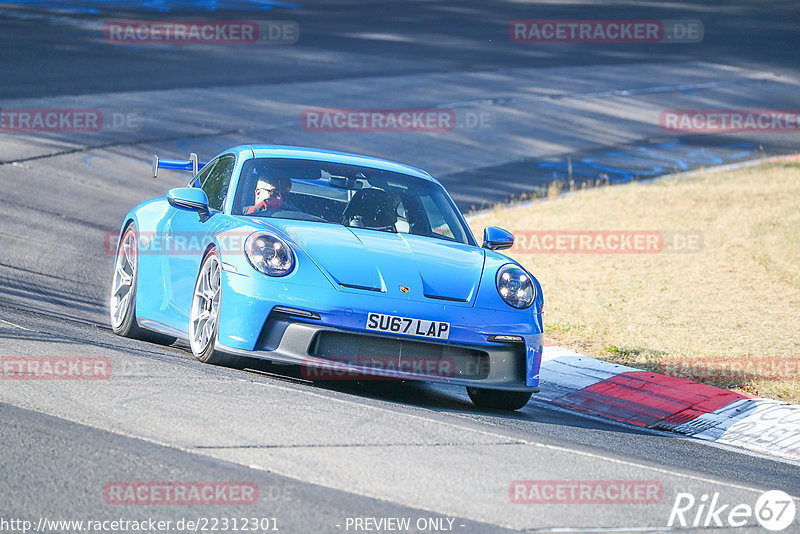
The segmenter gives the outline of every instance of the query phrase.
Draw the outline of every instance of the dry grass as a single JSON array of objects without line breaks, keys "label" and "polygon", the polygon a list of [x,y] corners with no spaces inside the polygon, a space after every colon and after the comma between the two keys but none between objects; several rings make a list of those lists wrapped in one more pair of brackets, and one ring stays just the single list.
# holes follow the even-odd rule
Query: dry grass
[{"label": "dry grass", "polygon": [[[547,341],[596,357],[644,369],[661,370],[668,361],[701,362],[700,367],[684,376],[703,382],[791,402],[800,402],[800,381],[796,373],[800,359],[800,165],[778,164],[721,173],[709,173],[646,184],[632,184],[594,189],[558,196],[550,190],[549,199],[525,208],[499,209],[473,219],[472,226],[478,236],[486,225],[497,225],[518,233],[533,230],[632,230],[693,231],[701,233],[704,246],[695,253],[617,254],[509,254],[533,272],[541,282],[545,297],[545,324]],[[791,364],[796,372],[780,372],[778,379],[736,375],[721,379],[707,376],[702,367],[746,365],[753,361]]]}]

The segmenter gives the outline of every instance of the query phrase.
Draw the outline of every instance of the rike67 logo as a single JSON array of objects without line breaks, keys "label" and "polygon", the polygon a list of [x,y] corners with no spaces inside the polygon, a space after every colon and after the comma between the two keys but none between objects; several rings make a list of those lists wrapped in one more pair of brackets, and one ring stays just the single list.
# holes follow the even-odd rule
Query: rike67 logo
[{"label": "rike67 logo", "polygon": [[796,506],[792,497],[779,489],[766,492],[759,496],[754,505],[726,503],[717,491],[712,495],[704,494],[698,498],[689,493],[677,493],[668,522],[668,527],[678,526],[683,527],[742,527],[746,525],[753,525],[753,518],[762,527],[770,531],[782,531],[794,523],[796,512]]}]

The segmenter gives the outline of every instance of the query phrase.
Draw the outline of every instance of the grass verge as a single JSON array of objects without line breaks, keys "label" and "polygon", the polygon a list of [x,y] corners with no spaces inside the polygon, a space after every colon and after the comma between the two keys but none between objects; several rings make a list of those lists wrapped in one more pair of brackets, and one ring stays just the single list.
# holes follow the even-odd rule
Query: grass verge
[{"label": "grass verge", "polygon": [[[487,225],[497,225],[516,233],[518,245],[508,253],[540,279],[545,297],[545,329],[547,341],[609,361],[800,404],[800,198],[800,165],[788,162],[725,172],[709,172],[645,184],[637,183],[579,191],[518,208],[499,208],[471,219],[471,225],[477,237]],[[548,243],[536,231],[551,235],[589,235],[591,239],[634,232],[662,236],[665,249],[655,253],[597,253],[602,247],[589,247],[594,253],[541,253]]]}]

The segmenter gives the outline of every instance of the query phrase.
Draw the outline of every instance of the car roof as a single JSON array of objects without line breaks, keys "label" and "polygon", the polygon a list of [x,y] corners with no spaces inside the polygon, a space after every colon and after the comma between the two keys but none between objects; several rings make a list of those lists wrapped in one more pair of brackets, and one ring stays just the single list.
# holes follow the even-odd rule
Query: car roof
[{"label": "car roof", "polygon": [[421,169],[391,161],[363,155],[304,147],[276,145],[240,145],[229,150],[225,153],[251,151],[258,158],[284,158],[314,160],[367,167],[414,176],[429,181],[439,183],[431,175]]}]

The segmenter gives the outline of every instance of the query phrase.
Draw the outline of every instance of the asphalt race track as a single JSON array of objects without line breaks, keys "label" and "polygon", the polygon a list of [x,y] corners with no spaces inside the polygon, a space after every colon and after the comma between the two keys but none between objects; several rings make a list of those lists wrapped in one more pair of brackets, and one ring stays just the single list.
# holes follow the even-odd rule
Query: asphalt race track
[{"label": "asphalt race track", "polygon": [[[254,362],[251,369],[230,369],[196,363],[186,345],[163,346],[116,337],[108,325],[107,299],[114,255],[107,244],[130,207],[188,181],[184,174],[163,172],[155,182],[150,176],[151,155],[209,158],[229,146],[250,142],[303,145],[377,155],[424,168],[442,180],[464,210],[534,192],[554,179],[597,178],[620,182],[704,166],[797,151],[798,134],[748,133],[721,136],[666,132],[658,124],[662,110],[698,108],[799,109],[800,10],[795,2],[736,1],[720,3],[588,2],[382,1],[58,1],[0,3],[0,110],[72,108],[100,110],[103,124],[90,131],[15,131],[6,121],[0,131],[0,360],[16,356],[83,356],[109,358],[112,372],[108,380],[0,380],[0,531],[13,531],[2,520],[25,520],[50,532],[80,531],[76,526],[50,525],[49,520],[172,520],[171,532],[195,531],[185,522],[217,518],[265,518],[281,532],[409,531],[413,532],[586,531],[665,531],[679,492],[729,505],[754,504],[762,492],[775,489],[800,497],[798,463],[577,415],[536,400],[512,414],[475,409],[462,388],[380,381],[367,383],[309,383],[293,368]],[[704,24],[704,40],[695,43],[539,44],[511,42],[507,27],[512,19],[698,19]],[[296,22],[300,38],[288,44],[118,44],[103,39],[106,20],[264,20]],[[444,132],[327,132],[308,128],[302,112],[321,108],[403,108],[452,110],[457,126]],[[664,492],[648,504],[520,504],[510,501],[509,486],[515,481],[654,481]],[[127,481],[176,482],[230,481],[257,485],[255,504],[179,505],[113,503],[103,494],[107,485]],[[686,516],[690,524],[698,513],[700,530],[724,531],[695,506]],[[752,516],[735,532],[764,532]],[[387,518],[410,518],[409,529],[394,528]]]}]

